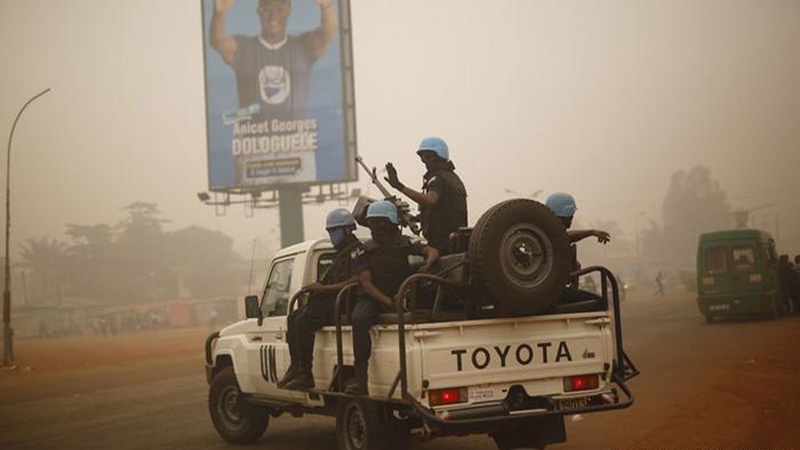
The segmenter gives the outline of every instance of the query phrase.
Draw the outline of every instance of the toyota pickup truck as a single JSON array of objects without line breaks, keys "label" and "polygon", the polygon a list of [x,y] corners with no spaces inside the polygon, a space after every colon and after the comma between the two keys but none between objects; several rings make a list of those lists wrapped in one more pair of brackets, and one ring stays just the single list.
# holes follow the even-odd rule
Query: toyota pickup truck
[{"label": "toyota pickup truck", "polygon": [[[279,251],[271,262],[262,294],[245,298],[246,319],[209,335],[205,345],[209,411],[213,425],[226,442],[249,445],[262,437],[271,418],[287,413],[297,417],[316,413],[336,417],[337,444],[341,450],[405,449],[411,439],[422,440],[438,437],[488,433],[500,449],[539,448],[566,440],[564,416],[622,409],[633,404],[633,395],[625,381],[639,373],[624,353],[616,277],[603,267],[591,267],[571,274],[570,243],[563,226],[544,205],[528,199],[513,199],[491,207],[473,227],[452,235],[453,248],[463,250],[442,258],[434,269],[408,277],[395,297],[395,312],[382,314],[371,330],[373,349],[369,371],[369,396],[345,395],[343,387],[353,373],[353,349],[347,310],[357,298],[357,284],[346,287],[337,295],[335,319],[316,333],[313,370],[316,388],[308,391],[283,390],[275,385],[289,367],[286,314],[306,301],[301,287],[321,278],[331,261],[334,249],[326,239],[300,243]],[[600,275],[601,293],[594,299],[564,303],[562,294],[570,279],[587,274]]]}]

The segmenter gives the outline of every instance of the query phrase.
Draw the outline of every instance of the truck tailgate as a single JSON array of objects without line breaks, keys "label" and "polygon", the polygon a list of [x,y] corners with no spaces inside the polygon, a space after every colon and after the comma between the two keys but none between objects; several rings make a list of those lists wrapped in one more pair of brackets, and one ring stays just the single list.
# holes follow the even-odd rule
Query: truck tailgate
[{"label": "truck tailgate", "polygon": [[421,343],[423,384],[429,389],[484,386],[484,389],[472,389],[470,394],[490,400],[502,394],[509,385],[522,385],[529,396],[563,394],[563,377],[584,374],[599,374],[602,380],[609,378],[614,355],[614,348],[609,315],[605,312],[580,314],[522,317],[514,320],[496,319],[463,322],[427,329],[421,328],[416,331],[415,338]]}]

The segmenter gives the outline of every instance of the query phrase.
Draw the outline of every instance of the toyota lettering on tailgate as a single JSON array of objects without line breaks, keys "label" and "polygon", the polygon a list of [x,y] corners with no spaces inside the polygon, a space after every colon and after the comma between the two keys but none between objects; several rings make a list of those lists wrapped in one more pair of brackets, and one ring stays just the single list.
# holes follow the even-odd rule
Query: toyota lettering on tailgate
[{"label": "toyota lettering on tailgate", "polygon": [[554,342],[541,342],[533,345],[526,343],[488,347],[478,347],[471,349],[454,349],[450,352],[455,358],[458,371],[463,371],[465,362],[472,365],[474,369],[482,370],[492,365],[498,365],[502,368],[513,361],[524,367],[531,364],[546,364],[551,362],[572,361],[572,357],[566,341],[559,341],[555,350],[555,354],[552,359]]}]

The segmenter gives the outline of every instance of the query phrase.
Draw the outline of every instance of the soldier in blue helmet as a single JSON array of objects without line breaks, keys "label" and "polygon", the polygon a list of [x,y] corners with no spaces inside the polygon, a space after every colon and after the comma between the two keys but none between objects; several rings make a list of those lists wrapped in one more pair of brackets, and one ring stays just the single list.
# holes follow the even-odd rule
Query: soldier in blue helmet
[{"label": "soldier in blue helmet", "polygon": [[353,215],[346,209],[340,208],[329,212],[326,218],[326,228],[332,244],[336,250],[331,265],[321,280],[307,285],[303,289],[309,292],[308,300],[305,305],[291,312],[287,319],[288,324],[287,337],[291,359],[291,364],[285,375],[278,383],[278,387],[291,390],[304,390],[313,388],[312,362],[315,331],[333,321],[336,294],[347,284],[357,281],[359,272],[364,269],[359,265],[365,248],[353,234],[356,225]]},{"label": "soldier in blue helmet", "polygon": [[[577,259],[577,249],[574,243],[589,237],[596,237],[599,243],[606,244],[610,239],[610,234],[605,231],[594,229],[576,230],[570,229],[572,225],[574,215],[577,209],[576,203],[573,196],[564,192],[557,192],[550,195],[545,203],[562,222],[567,230],[567,233],[572,243],[570,248],[572,259],[573,270],[578,271],[581,267]],[[577,280],[573,280],[567,288],[561,302],[565,303],[600,298],[596,294],[586,291],[578,289],[577,284]]]},{"label": "soldier in blue helmet", "polygon": [[354,395],[368,395],[368,362],[370,358],[372,344],[369,331],[379,313],[383,310],[394,311],[393,299],[403,281],[414,272],[408,261],[411,254],[425,257],[425,264],[422,271],[436,262],[439,255],[435,248],[411,242],[410,238],[401,234],[397,210],[394,204],[385,200],[371,203],[367,210],[366,219],[372,235],[372,240],[365,243],[364,270],[360,272],[359,279],[364,293],[356,302],[352,315],[355,379],[346,386],[345,392]]},{"label": "soldier in blue helmet", "polygon": [[602,230],[591,229],[583,230],[571,230],[574,214],[577,209],[575,201],[573,196],[567,193],[562,192],[558,192],[550,195],[546,201],[546,205],[551,209],[567,228],[567,232],[572,242],[577,242],[588,237],[595,236],[599,242],[604,244],[610,241],[610,234]]},{"label": "soldier in blue helmet", "polygon": [[467,227],[467,194],[463,182],[455,172],[455,168],[449,156],[449,150],[445,141],[437,137],[424,138],[416,151],[427,170],[423,178],[423,185],[421,191],[414,190],[402,183],[398,178],[397,172],[392,163],[386,163],[387,176],[386,181],[393,187],[419,205],[422,233],[429,245],[437,249],[441,255],[449,254],[449,235],[460,227]]}]

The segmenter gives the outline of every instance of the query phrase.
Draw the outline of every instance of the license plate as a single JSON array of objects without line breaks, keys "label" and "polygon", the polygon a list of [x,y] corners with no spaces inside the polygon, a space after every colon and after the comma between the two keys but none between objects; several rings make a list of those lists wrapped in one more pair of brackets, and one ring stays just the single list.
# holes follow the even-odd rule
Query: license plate
[{"label": "license plate", "polygon": [[728,304],[719,304],[715,305],[710,305],[709,308],[710,311],[725,311],[730,309],[730,305]]},{"label": "license plate", "polygon": [[558,399],[556,401],[555,406],[557,410],[570,410],[584,408],[588,405],[588,397],[576,397],[578,398]]},{"label": "license plate", "polygon": [[490,387],[480,387],[476,388],[470,388],[468,393],[470,402],[480,402],[494,399],[495,395],[494,393],[494,389]]}]

